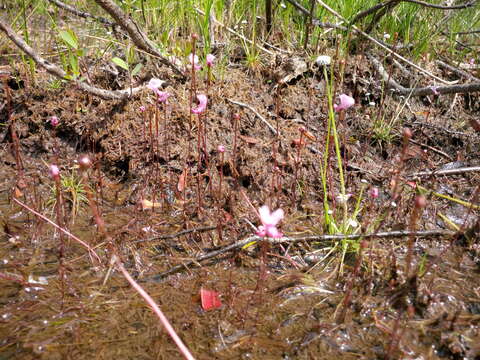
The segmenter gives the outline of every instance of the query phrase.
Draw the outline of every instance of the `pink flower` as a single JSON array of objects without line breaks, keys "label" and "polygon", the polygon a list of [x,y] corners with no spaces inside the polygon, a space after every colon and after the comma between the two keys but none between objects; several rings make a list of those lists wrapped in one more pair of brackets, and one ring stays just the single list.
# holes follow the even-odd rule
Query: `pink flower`
[{"label": "pink flower", "polygon": [[141,112],[145,112],[146,109],[145,106],[144,107],[143,105],[139,107],[139,111]]},{"label": "pink flower", "polygon": [[271,213],[268,206],[265,205],[259,208],[259,215],[262,225],[258,227],[258,231],[256,233],[257,236],[265,237],[278,238],[282,237],[283,235],[276,227],[279,222],[283,219],[284,213],[282,209],[278,209]]},{"label": "pink flower", "polygon": [[205,111],[207,104],[207,96],[202,94],[196,95],[199,102],[199,104],[196,108],[192,108],[192,113],[199,114]]},{"label": "pink flower", "polygon": [[59,178],[59,170],[58,166],[54,165],[50,165],[49,170],[50,176],[55,179]]},{"label": "pink flower", "polygon": [[52,127],[54,127],[58,126],[59,122],[59,121],[58,117],[54,116],[53,115],[50,119],[50,123]]},{"label": "pink flower", "polygon": [[158,93],[159,90],[158,90],[163,84],[165,82],[157,78],[152,78],[147,85],[147,87],[155,93]]},{"label": "pink flower", "polygon": [[78,162],[79,165],[82,170],[85,170],[89,168],[92,164],[92,163],[90,159],[87,155],[83,155],[79,157]]},{"label": "pink flower", "polygon": [[193,55],[192,52],[189,56],[189,60],[190,64],[194,67],[195,70],[200,70],[201,68],[201,66],[199,64],[199,60],[197,55]]},{"label": "pink flower", "polygon": [[217,149],[219,151],[217,152],[224,153],[225,151],[225,147],[223,145],[219,145]]},{"label": "pink flower", "polygon": [[437,86],[430,86],[431,91],[432,89],[433,94],[437,96],[440,95],[440,94],[437,89]]},{"label": "pink flower", "polygon": [[345,110],[353,106],[355,102],[353,98],[345,94],[342,94],[339,96],[340,100],[340,105],[335,104],[333,105],[335,113],[336,112],[338,112],[342,110]]},{"label": "pink flower", "polygon": [[216,58],[215,57],[213,54],[207,54],[206,58],[206,62],[207,66],[211,67],[213,64]]},{"label": "pink flower", "polygon": [[157,94],[157,98],[158,102],[164,102],[166,103],[168,99],[171,95],[170,93],[161,91],[158,91]]},{"label": "pink flower", "polygon": [[370,197],[374,199],[377,198],[378,198],[379,194],[379,189],[375,187],[371,188],[371,189],[369,193]]},{"label": "pink flower", "polygon": [[473,58],[472,57],[469,61],[470,65],[474,65],[475,63],[475,59]]}]

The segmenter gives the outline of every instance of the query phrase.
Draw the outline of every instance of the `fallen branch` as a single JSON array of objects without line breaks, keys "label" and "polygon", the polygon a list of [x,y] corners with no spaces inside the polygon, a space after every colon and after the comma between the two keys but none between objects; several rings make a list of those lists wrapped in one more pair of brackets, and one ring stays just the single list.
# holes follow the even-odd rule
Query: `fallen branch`
[{"label": "fallen branch", "polygon": [[436,63],[440,66],[455,73],[456,74],[469,80],[480,82],[480,79],[474,76],[467,72],[460,69],[454,67],[440,60],[436,60]]},{"label": "fallen branch", "polygon": [[[250,40],[245,37],[239,33],[228,27],[227,26],[216,19],[215,18],[211,18],[214,22],[232,34],[238,37],[243,41],[258,48],[259,49],[272,56],[275,54],[257,43]],[[194,8],[197,12],[203,16],[205,16],[205,13],[201,10],[195,7]]]},{"label": "fallen branch", "polygon": [[415,0],[390,0],[376,5],[368,9],[362,11],[356,14],[351,21],[351,25],[355,23],[367,16],[374,13],[380,9],[390,5],[394,3],[408,2],[420,5],[425,7],[444,10],[448,10],[463,9],[474,6],[475,0],[462,4],[450,6],[446,6],[429,3],[423,1]]},{"label": "fallen branch", "polygon": [[7,36],[14,43],[25,53],[32,58],[35,62],[37,64],[43,68],[49,73],[60,79],[74,83],[78,88],[86,92],[104,99],[110,100],[113,99],[124,99],[129,97],[132,95],[137,93],[144,88],[143,86],[130,89],[118,90],[113,91],[92,86],[78,80],[69,79],[65,71],[56,65],[49,62],[43,58],[18,35],[14,31],[11,27],[0,18],[0,28]]},{"label": "fallen branch", "polygon": [[448,160],[453,161],[452,157],[442,151],[424,143],[419,142],[412,139],[409,139],[410,142],[420,146],[428,149],[448,159]]},{"label": "fallen branch", "polygon": [[101,259],[100,258],[92,248],[86,243],[68,231],[58,225],[51,220],[31,208],[22,202],[15,198],[13,198],[13,202],[14,201],[21,206],[36,216],[50,224],[80,244],[87,249],[90,255],[94,255],[93,256],[92,260],[94,258],[100,263],[101,263]]},{"label": "fallen branch", "polygon": [[[354,25],[351,25],[352,29],[353,29],[362,35],[382,48],[395,57],[399,59],[423,73],[428,76],[433,78],[442,83],[450,85],[454,84],[454,82],[450,82],[438,77],[402,56],[391,49],[387,46],[363,31]],[[331,8],[321,0],[315,0],[328,11],[343,21],[347,22],[345,18]]]},{"label": "fallen branch", "polygon": [[206,226],[204,227],[195,228],[191,229],[188,229],[172,234],[155,236],[147,239],[143,239],[135,241],[133,242],[136,243],[147,242],[151,241],[160,240],[171,240],[190,233],[209,231],[217,229],[217,226]]},{"label": "fallen branch", "polygon": [[114,254],[112,257],[112,263],[114,263],[126,279],[130,284],[143,298],[148,305],[157,316],[169,335],[175,343],[184,357],[189,360],[195,360],[195,359],[189,350],[185,345],[178,335],[169,321],[163,313],[159,307],[150,295],[134,280],[125,268],[123,264],[118,257]]},{"label": "fallen branch", "polygon": [[261,115],[251,106],[247,104],[235,101],[227,98],[227,102],[228,101],[233,104],[246,108],[253,112],[269,129],[274,135],[277,135],[277,130]]},{"label": "fallen branch", "polygon": [[443,10],[450,10],[463,9],[474,6],[477,0],[473,0],[466,3],[455,5],[446,6],[442,5],[434,4],[418,0],[400,0],[403,2],[408,2],[420,5],[429,8],[431,8]]},{"label": "fallen branch", "polygon": [[123,30],[127,32],[134,43],[138,48],[158,58],[161,63],[169,67],[184,80],[185,76],[179,68],[162,55],[153,42],[142,32],[137,24],[126,14],[122,10],[122,9],[111,0],[93,0],[112,16],[117,23]]},{"label": "fallen branch", "polygon": [[437,170],[413,173],[409,175],[406,176],[410,178],[417,177],[429,176],[446,175],[455,175],[467,173],[472,172],[480,172],[480,166],[474,166],[472,167],[466,167],[454,169]]},{"label": "fallen branch", "polygon": [[[318,19],[312,18],[312,23],[315,25],[319,27],[326,28],[331,28],[338,29],[343,31],[347,30],[347,27],[337,24],[327,23],[319,21]],[[287,0],[287,2],[288,2],[292,5],[298,10],[305,15],[310,16],[310,11],[305,8],[294,0]]]},{"label": "fallen branch", "polygon": [[395,94],[401,95],[416,96],[422,96],[433,95],[437,92],[440,94],[463,93],[467,93],[476,92],[480,91],[480,82],[473,83],[460,85],[442,86],[434,87],[430,86],[426,87],[410,88],[406,88],[399,84],[394,80],[389,75],[385,70],[381,62],[372,56],[368,56],[370,60],[377,71],[381,76],[389,88],[393,89]]},{"label": "fallen branch", "polygon": [[315,235],[296,238],[284,237],[275,239],[273,238],[265,238],[257,236],[252,236],[234,243],[218,250],[213,251],[189,260],[166,271],[151,277],[149,280],[158,281],[169,275],[177,272],[183,269],[188,269],[189,266],[197,266],[201,261],[208,260],[231,251],[243,248],[245,246],[254,242],[265,241],[271,244],[294,243],[304,241],[312,242],[331,241],[354,240],[372,238],[393,238],[410,236],[419,237],[442,236],[451,236],[456,233],[448,230],[436,229],[437,230],[417,231],[410,231],[406,230],[385,232],[366,234],[344,235]]},{"label": "fallen branch", "polygon": [[115,26],[116,24],[102,17],[92,15],[91,13],[81,11],[70,5],[64,3],[58,0],[47,0],[54,4],[58,7],[63,9],[79,17],[87,19],[90,18],[94,19],[106,25],[111,26]]}]

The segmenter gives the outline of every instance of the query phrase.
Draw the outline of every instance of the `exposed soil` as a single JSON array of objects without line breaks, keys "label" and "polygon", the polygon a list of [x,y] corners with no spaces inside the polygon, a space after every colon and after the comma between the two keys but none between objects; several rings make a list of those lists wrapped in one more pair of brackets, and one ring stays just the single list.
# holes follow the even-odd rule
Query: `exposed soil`
[{"label": "exposed soil", "polygon": [[[65,254],[66,281],[64,290],[58,274],[59,233],[11,200],[13,196],[55,221],[53,184],[47,166],[55,161],[64,176],[70,175],[79,185],[81,176],[75,161],[80,154],[88,154],[95,161],[87,176],[107,229],[128,269],[157,302],[197,359],[384,359],[480,359],[480,271],[478,210],[435,195],[431,191],[479,205],[479,175],[475,172],[446,176],[414,177],[415,172],[479,165],[480,136],[469,124],[480,115],[479,94],[434,96],[406,99],[389,96],[383,101],[381,84],[365,58],[358,56],[349,59],[343,82],[336,91],[353,95],[357,105],[337,121],[346,177],[349,211],[353,214],[357,200],[361,206],[352,233],[411,229],[415,195],[423,191],[428,203],[416,224],[416,230],[452,229],[438,214],[442,213],[462,230],[453,236],[416,237],[411,268],[417,269],[417,276],[406,278],[407,237],[365,240],[363,252],[348,252],[342,262],[340,250],[329,252],[336,241],[305,241],[265,247],[257,244],[216,257],[159,279],[157,275],[183,262],[251,236],[259,221],[247,199],[257,208],[264,204],[286,211],[281,230],[289,237],[325,234],[323,188],[320,173],[325,153],[328,111],[322,70],[315,67],[279,86],[277,81],[292,72],[292,62],[287,59],[249,71],[233,62],[207,86],[200,73],[197,93],[209,93],[209,110],[199,118],[190,114],[190,81],[184,84],[172,80],[164,90],[172,93],[167,105],[155,104],[149,91],[125,102],[99,100],[68,86],[55,90],[48,87],[48,78],[39,73],[34,84],[22,69],[12,69],[10,102],[4,88],[0,104],[0,218],[4,225],[0,238],[0,358],[5,359],[152,359],[179,359],[178,350],[140,297],[108,263],[109,253],[106,239],[99,235],[87,203],[80,200],[77,210],[71,190],[63,189],[68,230],[90,244],[105,258],[105,264],[94,267],[83,247],[68,239]],[[341,219],[337,162],[330,144],[328,197],[334,217]],[[206,312],[200,307],[199,288],[213,289],[221,294],[222,308]],[[129,86],[121,77],[114,82],[99,70],[91,80],[106,87]],[[252,106],[281,134],[277,137],[251,110],[234,104],[228,99]],[[406,126],[412,130],[414,140],[404,147],[401,133]],[[380,119],[393,125],[383,138],[376,130]],[[200,228],[195,232],[163,240],[154,237]],[[399,196],[391,207],[392,179],[397,179]],[[18,137],[21,166],[16,158],[13,131]],[[378,199],[367,196],[373,185],[381,189]],[[61,121],[55,129],[48,121],[55,114]],[[392,66],[392,75],[402,83],[402,74]],[[300,134],[304,126],[316,140]],[[342,307],[346,293],[352,298],[347,307]],[[205,125],[205,141],[198,137]],[[223,157],[216,147],[225,145]],[[453,80],[454,74],[437,73]],[[307,141],[299,150],[298,141]]]}]

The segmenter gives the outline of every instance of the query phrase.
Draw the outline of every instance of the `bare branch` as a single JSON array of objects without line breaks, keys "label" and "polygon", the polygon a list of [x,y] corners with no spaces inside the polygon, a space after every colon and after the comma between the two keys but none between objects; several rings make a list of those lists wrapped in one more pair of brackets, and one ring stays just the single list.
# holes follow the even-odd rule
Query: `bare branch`
[{"label": "bare branch", "polygon": [[471,7],[475,5],[476,1],[477,0],[473,0],[466,3],[455,5],[450,6],[446,6],[435,4],[430,3],[418,0],[402,0],[400,1],[407,2],[408,2],[424,6],[425,7],[443,10],[448,10],[463,9]]},{"label": "bare branch", "polygon": [[185,79],[185,76],[181,70],[174,64],[164,57],[153,42],[142,32],[137,24],[127,15],[122,10],[122,9],[111,0],[93,0],[112,16],[120,27],[127,32],[134,43],[138,48],[158,58],[161,63],[171,68],[175,73]]},{"label": "bare branch", "polygon": [[240,249],[249,244],[254,242],[263,241],[273,244],[305,242],[333,241],[352,240],[356,240],[364,238],[399,238],[408,236],[419,237],[450,236],[454,235],[455,233],[451,231],[440,229],[434,229],[436,230],[418,231],[410,231],[404,230],[366,234],[344,235],[340,234],[336,235],[315,235],[296,238],[284,237],[275,239],[273,238],[264,238],[257,236],[253,236],[236,242],[230,245],[194,258],[161,273],[153,276],[151,280],[157,281],[162,279],[168,275],[175,273],[190,266],[194,266],[203,261],[216,257],[234,250]]},{"label": "bare branch", "polygon": [[5,22],[0,17],[0,28],[7,36],[14,43],[25,53],[29,56],[40,66],[47,70],[47,72],[55,76],[60,79],[74,83],[79,89],[104,99],[123,99],[127,98],[143,89],[145,87],[136,87],[138,88],[119,90],[113,91],[95,87],[87,84],[81,81],[68,79],[66,72],[56,65],[49,62],[43,58],[32,48]]},{"label": "bare branch", "polygon": [[388,75],[383,66],[380,62],[372,56],[368,56],[370,60],[377,71],[382,77],[385,82],[386,82],[387,86],[393,89],[395,93],[399,95],[420,96],[434,95],[437,92],[441,94],[460,93],[467,93],[476,92],[480,91],[480,82],[473,83],[460,85],[442,86],[434,87],[430,86],[426,87],[410,88],[406,88],[399,84]]},{"label": "bare branch", "polygon": [[[324,28],[333,28],[343,30],[347,30],[347,28],[343,26],[336,24],[320,22],[318,19],[313,19],[312,17],[312,23],[317,26]],[[287,0],[287,2],[288,2],[292,5],[298,10],[305,15],[310,16],[310,12],[300,4],[294,0]]]},{"label": "bare branch", "polygon": [[470,80],[480,82],[480,79],[472,75],[467,72],[460,69],[454,67],[442,61],[438,60],[436,60],[436,63],[442,67],[447,69],[455,73],[460,76]]},{"label": "bare branch", "polygon": [[64,3],[58,0],[47,0],[59,7],[79,17],[86,18],[84,19],[92,18],[106,25],[112,26],[116,25],[116,24],[102,17],[98,17],[91,14],[90,13],[81,11],[70,5]]},{"label": "bare branch", "polygon": [[454,169],[437,170],[431,171],[413,173],[407,176],[409,178],[426,176],[447,175],[455,175],[467,173],[472,172],[480,172],[480,166],[474,166],[472,167],[466,167]]},{"label": "bare branch", "polygon": [[425,7],[444,10],[464,9],[475,5],[476,0],[473,0],[469,2],[462,4],[450,6],[446,6],[429,3],[423,1],[415,0],[390,0],[385,2],[378,4],[368,9],[361,11],[354,16],[350,23],[353,24],[365,17],[376,12],[380,9],[393,5],[393,3],[408,2],[417,4]]},{"label": "bare branch", "polygon": [[[354,25],[350,26],[356,31],[385,50],[389,53],[423,73],[433,78],[442,83],[451,85],[452,83],[438,77],[410,61],[394,51],[387,46],[363,31]],[[346,22],[346,19],[326,4],[321,0],[315,0],[328,11],[340,19]]]},{"label": "bare branch", "polygon": [[257,111],[251,106],[247,104],[229,99],[226,100],[230,102],[231,103],[237,105],[241,107],[247,108],[255,114],[269,129],[274,135],[277,135],[277,132],[275,128]]}]

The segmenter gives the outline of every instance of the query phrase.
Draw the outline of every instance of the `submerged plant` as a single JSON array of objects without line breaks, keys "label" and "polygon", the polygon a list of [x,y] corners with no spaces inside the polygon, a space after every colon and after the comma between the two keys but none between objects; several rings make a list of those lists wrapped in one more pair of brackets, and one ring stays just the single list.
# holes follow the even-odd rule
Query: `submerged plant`
[{"label": "submerged plant", "polygon": [[57,206],[57,194],[59,191],[64,195],[63,200],[68,202],[70,204],[72,220],[74,220],[79,212],[83,204],[87,203],[84,185],[74,170],[68,174],[64,175],[60,175],[59,168],[55,165],[51,165],[49,171],[53,179],[59,179],[59,187],[51,187],[51,192],[52,194],[46,205]]}]

